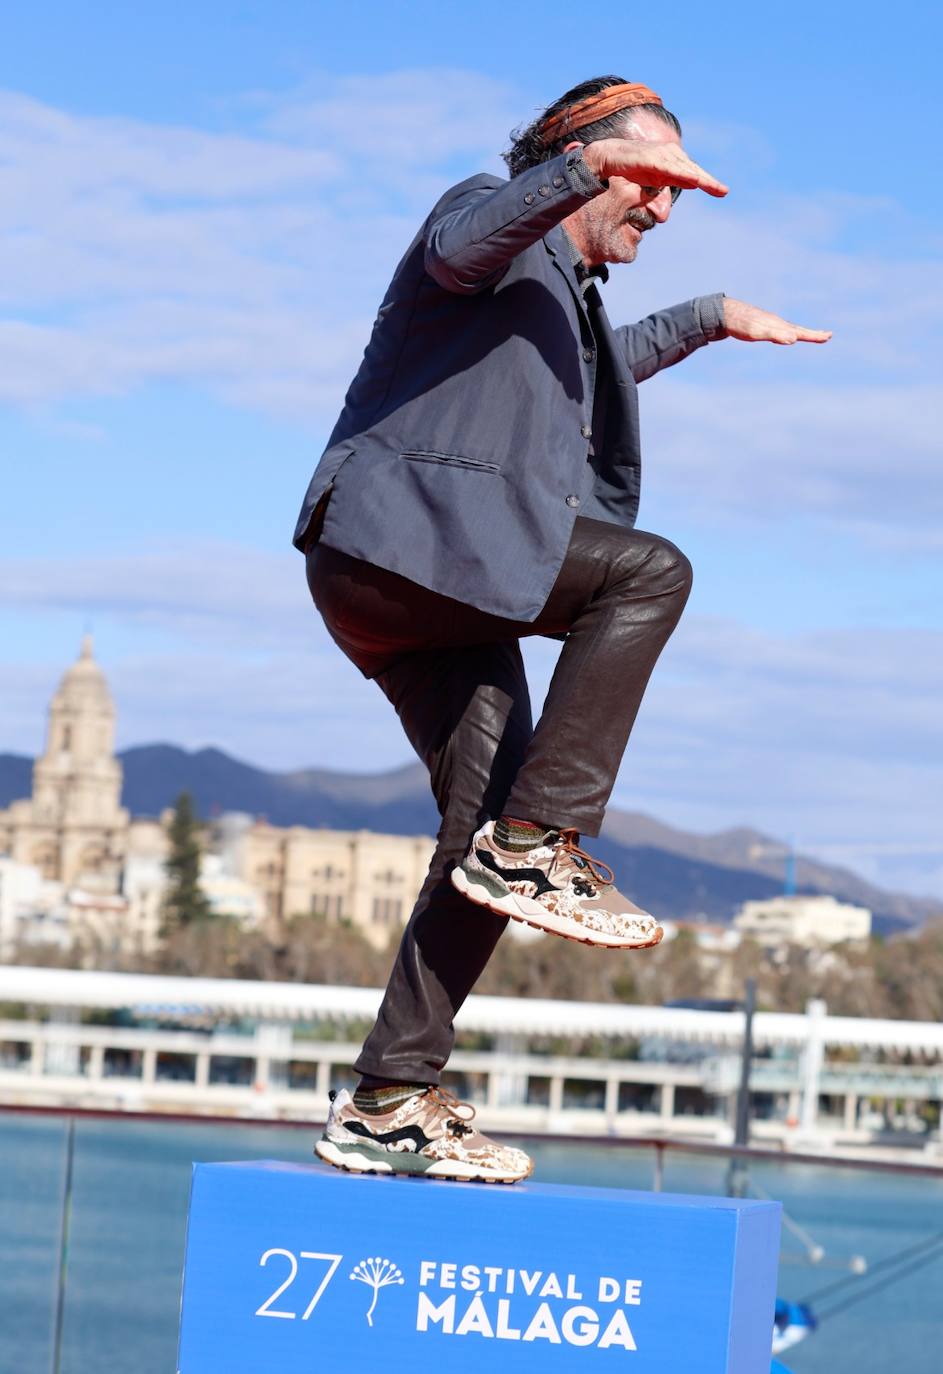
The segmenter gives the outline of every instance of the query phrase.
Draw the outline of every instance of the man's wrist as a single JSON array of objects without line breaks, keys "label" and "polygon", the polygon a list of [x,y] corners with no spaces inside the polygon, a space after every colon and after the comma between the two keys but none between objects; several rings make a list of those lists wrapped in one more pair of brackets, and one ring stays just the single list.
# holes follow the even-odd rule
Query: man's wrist
[{"label": "man's wrist", "polygon": [[592,143],[583,145],[581,151],[583,161],[588,169],[602,184],[607,185],[606,167],[603,147],[601,146],[606,140],[598,140]]},{"label": "man's wrist", "polygon": [[572,187],[588,197],[594,196],[608,189],[608,182],[598,176],[591,160],[586,155],[592,145],[581,145],[568,151],[565,156],[565,163]]}]

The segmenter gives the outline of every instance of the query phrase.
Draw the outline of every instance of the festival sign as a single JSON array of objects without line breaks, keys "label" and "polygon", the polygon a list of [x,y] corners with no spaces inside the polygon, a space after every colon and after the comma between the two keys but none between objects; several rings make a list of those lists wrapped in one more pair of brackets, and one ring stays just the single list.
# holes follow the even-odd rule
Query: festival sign
[{"label": "festival sign", "polygon": [[495,1357],[501,1371],[630,1371],[650,1374],[768,1374],[781,1214],[778,1203],[524,1183],[513,1187],[400,1178],[354,1177],[311,1165],[264,1162],[194,1165],[183,1289],[178,1374],[306,1374],[327,1367],[407,1369],[429,1365],[462,1374]]}]

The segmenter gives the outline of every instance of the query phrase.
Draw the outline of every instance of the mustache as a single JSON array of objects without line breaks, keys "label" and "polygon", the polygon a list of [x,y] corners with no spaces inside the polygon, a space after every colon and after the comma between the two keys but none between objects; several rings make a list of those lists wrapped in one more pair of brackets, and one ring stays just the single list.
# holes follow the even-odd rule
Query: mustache
[{"label": "mustache", "polygon": [[657,222],[649,212],[640,208],[636,208],[627,211],[624,217],[625,221],[641,232],[645,232],[654,228]]}]

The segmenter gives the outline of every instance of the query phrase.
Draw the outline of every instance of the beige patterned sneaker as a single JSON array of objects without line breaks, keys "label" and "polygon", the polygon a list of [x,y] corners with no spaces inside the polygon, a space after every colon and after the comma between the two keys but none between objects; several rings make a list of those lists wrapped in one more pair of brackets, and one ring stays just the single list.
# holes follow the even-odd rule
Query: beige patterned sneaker
[{"label": "beige patterned sneaker", "polygon": [[521,853],[503,849],[494,840],[494,822],[489,821],[477,832],[462,863],[450,874],[453,885],[473,902],[544,931],[587,944],[614,949],[641,949],[659,944],[664,930],[652,916],[637,907],[615,888],[613,871],[580,848],[574,830],[547,831],[533,849]]},{"label": "beige patterned sneaker", "polygon": [[498,1144],[470,1125],[476,1109],[434,1085],[383,1114],[360,1113],[346,1089],[331,1095],[331,1106],[324,1134],[315,1146],[315,1153],[325,1162],[353,1172],[407,1174],[446,1179],[512,1183],[525,1179],[533,1170],[533,1161],[522,1150]]}]

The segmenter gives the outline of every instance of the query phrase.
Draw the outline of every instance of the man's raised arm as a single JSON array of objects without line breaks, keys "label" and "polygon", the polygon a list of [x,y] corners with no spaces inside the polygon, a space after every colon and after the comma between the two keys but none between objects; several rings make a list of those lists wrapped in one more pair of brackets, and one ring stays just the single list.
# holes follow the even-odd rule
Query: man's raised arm
[{"label": "man's raised arm", "polygon": [[655,186],[674,185],[702,189],[715,196],[726,195],[726,187],[692,161],[679,147],[669,144],[653,144],[621,139],[606,139],[583,146],[576,145],[560,155],[527,170],[507,182],[484,176],[465,184],[437,206],[427,222],[425,234],[425,269],[444,289],[461,293],[473,293],[497,282],[511,260],[594,197],[607,190],[607,176],[621,175]]},{"label": "man's raised arm", "polygon": [[588,200],[607,189],[586,166],[580,150],[573,150],[525,171],[507,182],[488,176],[475,177],[437,205],[427,223],[425,234],[425,269],[445,290],[465,294],[475,293],[499,280],[513,258],[537,241]]},{"label": "man's raised arm", "polygon": [[728,337],[749,342],[770,342],[786,346],[799,342],[824,343],[831,339],[831,332],[798,325],[762,308],[727,297],[721,293],[697,298],[655,313],[635,324],[621,327],[615,331],[622,344],[628,365],[637,383],[682,360],[704,344]]}]

